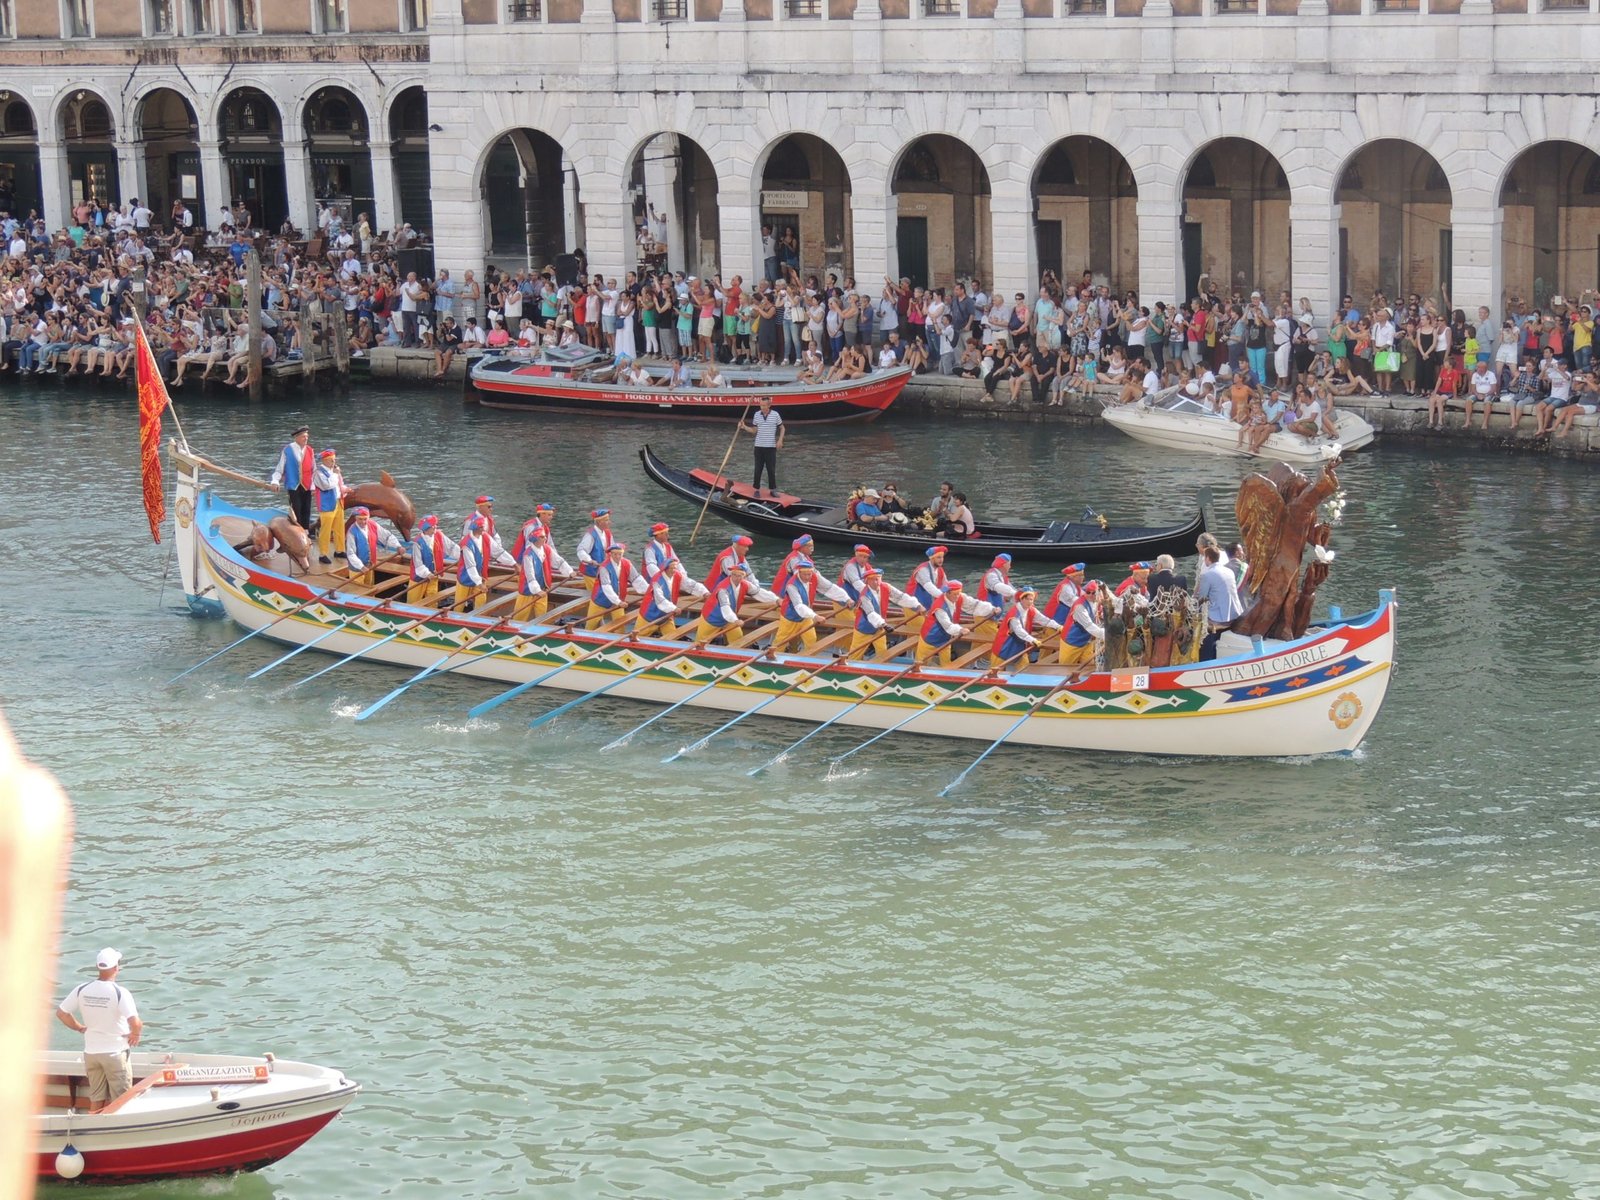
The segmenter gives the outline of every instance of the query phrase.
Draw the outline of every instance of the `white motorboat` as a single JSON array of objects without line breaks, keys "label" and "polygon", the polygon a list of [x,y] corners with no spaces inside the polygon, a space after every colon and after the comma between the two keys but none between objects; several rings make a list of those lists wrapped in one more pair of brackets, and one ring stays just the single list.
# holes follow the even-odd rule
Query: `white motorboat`
[{"label": "white motorboat", "polygon": [[1280,430],[1270,435],[1256,453],[1239,445],[1239,426],[1227,417],[1206,410],[1203,405],[1174,388],[1127,405],[1109,404],[1103,411],[1104,420],[1136,440],[1170,449],[1240,457],[1254,457],[1285,462],[1300,466],[1316,466],[1368,445],[1376,433],[1371,425],[1348,409],[1334,408],[1334,418],[1339,437],[1308,437]]},{"label": "white motorboat", "polygon": [[43,1109],[38,1118],[37,1178],[117,1182],[258,1170],[286,1156],[326,1126],[361,1089],[337,1069],[264,1057],[195,1054],[165,1055],[134,1053],[131,1057],[133,1087],[94,1115],[87,1111],[88,1085],[81,1052],[48,1052],[42,1055],[39,1068],[45,1079]]}]

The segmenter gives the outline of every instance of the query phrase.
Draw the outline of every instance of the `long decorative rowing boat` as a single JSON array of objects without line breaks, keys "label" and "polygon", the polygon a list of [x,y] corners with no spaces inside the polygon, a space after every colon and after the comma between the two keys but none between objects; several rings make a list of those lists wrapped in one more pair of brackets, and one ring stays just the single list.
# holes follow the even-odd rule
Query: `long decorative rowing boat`
[{"label": "long decorative rowing boat", "polygon": [[87,1113],[88,1086],[81,1052],[47,1052],[40,1065],[45,1078],[44,1110],[38,1118],[36,1176],[41,1181],[62,1178],[109,1184],[258,1170],[288,1155],[332,1121],[361,1089],[335,1069],[265,1057],[184,1054],[182,1062],[142,1052],[131,1055],[132,1088],[98,1113]]},{"label": "long decorative rowing boat", "polygon": [[897,550],[920,553],[932,545],[944,546],[951,556],[988,559],[1005,552],[1018,561],[1107,563],[1152,559],[1165,552],[1177,557],[1193,553],[1198,535],[1206,530],[1204,497],[1194,519],[1176,526],[1158,527],[1103,524],[1091,514],[1079,521],[1059,520],[1044,526],[979,522],[976,537],[967,539],[942,537],[910,520],[875,531],[850,525],[845,506],[765,492],[759,497],[750,485],[704,469],[685,470],[667,465],[646,445],[639,453],[646,474],[661,487],[750,531],[787,540],[808,533],[817,541],[848,545],[867,544],[876,551]]},{"label": "long decorative rowing boat", "polygon": [[653,369],[653,383],[642,385],[617,383],[612,364],[567,366],[509,356],[479,358],[468,374],[480,404],[488,407],[570,413],[600,413],[652,417],[728,419],[767,397],[786,421],[819,423],[872,420],[881,415],[898,397],[913,373],[907,368],[874,371],[859,378],[820,384],[799,383],[793,374],[760,368],[724,367],[722,386],[707,388],[694,379],[687,388],[669,388],[664,364]]},{"label": "long decorative rowing boat", "polygon": [[[1000,674],[985,670],[990,643],[964,644],[953,666],[917,665],[904,655],[912,641],[901,640],[884,663],[767,651],[759,645],[702,646],[683,641],[455,613],[364,595],[330,573],[293,576],[286,560],[252,561],[233,547],[283,511],[236,507],[200,486],[205,460],[173,446],[177,466],[176,553],[189,606],[199,614],[225,616],[275,641],[427,671],[444,669],[482,679],[720,710],[879,730],[1058,748],[1207,756],[1282,756],[1350,751],[1362,740],[1385,698],[1394,657],[1393,594],[1381,593],[1378,608],[1352,620],[1333,618],[1288,639],[1222,636],[1220,660],[1074,673],[1048,660]],[[848,633],[848,612],[833,617]]]}]

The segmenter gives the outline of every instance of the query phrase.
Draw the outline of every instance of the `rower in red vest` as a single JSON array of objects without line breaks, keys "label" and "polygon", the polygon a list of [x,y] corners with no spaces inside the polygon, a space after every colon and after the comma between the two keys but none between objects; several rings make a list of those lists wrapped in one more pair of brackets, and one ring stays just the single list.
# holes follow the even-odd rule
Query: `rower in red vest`
[{"label": "rower in red vest", "polygon": [[849,658],[862,658],[871,647],[874,657],[881,660],[886,657],[889,649],[887,633],[891,605],[898,605],[908,613],[922,612],[922,606],[915,598],[885,582],[881,569],[867,564],[862,573],[862,581],[856,596],[854,631],[849,651]]},{"label": "rower in red vest", "polygon": [[1098,581],[1090,580],[1073,602],[1059,645],[1058,664],[1074,667],[1081,671],[1092,671],[1099,647],[1105,636],[1105,629],[1096,619],[1099,613],[1098,603],[1101,586]]},{"label": "rower in red vest", "polygon": [[1044,608],[1044,615],[1054,622],[1062,625],[1066,623],[1071,605],[1080,593],[1086,564],[1081,562],[1061,568],[1062,581],[1056,586]]},{"label": "rower in red vest", "polygon": [[582,575],[590,579],[595,578],[601,565],[606,559],[614,538],[611,531],[611,519],[609,509],[599,507],[591,513],[591,525],[580,540],[577,550],[578,568]]},{"label": "rower in red vest", "polygon": [[951,643],[966,632],[966,627],[959,623],[962,606],[962,583],[958,579],[945,582],[943,593],[928,608],[914,652],[915,660],[922,664],[935,659],[941,666],[951,665]]},{"label": "rower in red vest", "polygon": [[743,602],[752,598],[764,603],[776,603],[777,597],[761,587],[750,578],[748,567],[742,562],[736,561],[729,564],[726,577],[715,588],[709,589],[709,594],[696,629],[695,640],[700,643],[710,644],[719,639],[727,641],[743,626],[743,620],[740,613]]},{"label": "rower in red vest", "polygon": [[591,588],[591,598],[586,614],[585,628],[592,630],[598,628],[609,618],[613,620],[623,615],[627,604],[629,591],[645,593],[648,588],[643,576],[625,556],[625,543],[613,542],[608,549],[606,560],[598,569]]},{"label": "rower in red vest", "polygon": [[481,495],[475,499],[475,511],[464,520],[463,537],[467,537],[472,521],[480,519],[484,522],[484,531],[487,536],[490,549],[490,561],[497,565],[509,567],[515,566],[516,560],[505,549],[497,533],[493,514],[494,498],[488,495]]},{"label": "rower in red vest", "polygon": [[493,559],[493,549],[487,531],[487,523],[480,515],[468,519],[466,532],[460,544],[460,553],[457,562],[457,582],[452,604],[454,611],[468,611],[482,606],[487,596],[487,574]]},{"label": "rower in red vest", "polygon": [[676,562],[677,557],[669,540],[670,526],[664,522],[658,522],[650,528],[650,540],[646,545],[642,560],[643,570],[646,580],[651,582],[664,570],[669,561]]},{"label": "rower in red vest", "polygon": [[697,598],[704,598],[708,593],[702,584],[689,578],[681,563],[674,554],[650,580],[647,597],[641,605],[634,630],[634,637],[648,636],[670,638],[677,634],[675,618],[680,609],[679,600],[684,593]]},{"label": "rower in red vest", "polygon": [[791,550],[782,562],[776,573],[772,590],[781,596],[798,562],[804,559],[811,559],[815,541],[810,534],[803,534],[791,543]]},{"label": "rower in red vest", "polygon": [[856,544],[854,548],[854,556],[846,561],[837,582],[854,600],[859,597],[873,554],[872,548],[864,544]]},{"label": "rower in red vest", "polygon": [[779,594],[780,616],[778,628],[770,647],[773,652],[789,652],[798,639],[803,650],[810,650],[817,641],[815,604],[818,591],[837,604],[850,604],[850,597],[843,589],[822,579],[809,558],[803,558],[795,562],[792,576]]},{"label": "rower in red vest", "polygon": [[555,510],[553,506],[547,503],[540,503],[536,508],[534,515],[524,522],[511,551],[512,557],[520,563],[527,546],[527,541],[533,529],[537,527],[545,529],[549,544],[554,545],[552,526]]},{"label": "rower in red vest", "polygon": [[460,547],[440,529],[438,517],[430,514],[422,517],[410,544],[411,558],[410,581],[407,598],[410,604],[422,604],[436,599],[439,589],[439,577],[448,565],[459,561]]},{"label": "rower in red vest", "polygon": [[1061,625],[1045,616],[1035,605],[1036,589],[1030,585],[1025,584],[1017,588],[1015,601],[1007,610],[1000,622],[991,647],[991,667],[996,668],[1027,650],[1030,661],[1037,662],[1040,639],[1035,630],[1059,630]]},{"label": "rower in red vest", "polygon": [[365,507],[357,507],[352,514],[352,521],[346,538],[346,563],[352,583],[369,585],[375,581],[374,568],[382,550],[401,551],[405,545],[395,534],[381,528]]},{"label": "rower in red vest", "polygon": [[746,535],[732,535],[729,546],[718,553],[704,582],[709,592],[714,593],[719,585],[726,579],[730,565],[737,564],[744,567],[751,583],[759,586],[749,565],[746,556],[754,541]]},{"label": "rower in red vest", "polygon": [[913,595],[929,611],[944,593],[948,581],[944,568],[946,548],[941,545],[930,547],[926,552],[927,562],[917,567],[907,584],[906,591]]},{"label": "rower in red vest", "polygon": [[556,581],[573,577],[575,573],[550,542],[547,529],[541,524],[528,528],[527,542],[519,559],[518,586],[520,597],[513,611],[513,621],[531,621],[541,619],[548,610],[549,593]]},{"label": "rower in red vest", "polygon": [[1151,563],[1143,561],[1131,563],[1129,569],[1131,574],[1115,587],[1115,594],[1121,596],[1133,589],[1143,595],[1148,595],[1148,580],[1151,569]]}]

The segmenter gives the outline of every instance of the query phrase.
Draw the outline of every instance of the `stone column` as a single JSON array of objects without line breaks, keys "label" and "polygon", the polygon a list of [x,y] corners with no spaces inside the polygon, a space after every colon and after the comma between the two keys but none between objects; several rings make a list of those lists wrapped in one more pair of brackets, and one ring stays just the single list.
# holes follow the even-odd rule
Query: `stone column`
[{"label": "stone column", "polygon": [[[1141,68],[1145,73],[1170,73],[1174,65],[1174,14],[1171,0],[1146,0],[1139,24]],[[1113,9],[1116,0],[1110,0]]]},{"label": "stone column", "polygon": [[580,181],[581,193],[588,197],[584,202],[584,221],[588,242],[585,247],[590,265],[591,274],[599,273],[622,280],[627,270],[632,269],[636,259],[633,223],[626,182],[614,176],[597,176]]},{"label": "stone column", "polygon": [[70,181],[65,146],[59,141],[41,139],[38,144],[41,184],[41,206],[49,229],[53,231],[65,226],[69,222],[71,207]]},{"label": "stone column", "polygon": [[994,185],[991,197],[991,217],[993,229],[993,279],[982,279],[991,291],[998,289],[1009,295],[1019,290],[1031,296],[1037,287],[1036,247],[1030,191],[1027,181],[1005,181]]},{"label": "stone column", "polygon": [[[393,230],[404,220],[401,212],[392,154],[392,144],[387,141],[375,141],[368,144],[374,192],[374,211],[372,215],[375,230]],[[360,214],[352,214],[353,220]]]},{"label": "stone column", "polygon": [[1340,207],[1332,203],[1330,194],[1324,191],[1319,199],[1291,197],[1289,221],[1291,226],[1291,292],[1297,309],[1299,298],[1306,297],[1310,300],[1318,333],[1326,334],[1330,316],[1340,298],[1339,249]]},{"label": "stone column", "polygon": [[201,183],[200,212],[195,213],[195,224],[197,229],[209,228],[211,222],[222,205],[229,203],[227,175],[221,153],[220,142],[213,140],[200,140],[199,148]]},{"label": "stone column", "polygon": [[302,140],[285,140],[283,147],[283,154],[289,218],[293,225],[308,236],[314,236],[316,232],[316,212],[312,195],[312,184],[308,148]]},{"label": "stone column", "polygon": [[1136,209],[1139,250],[1139,293],[1142,304],[1152,305],[1157,301],[1172,302],[1179,298],[1184,286],[1182,253],[1181,196],[1176,181],[1147,182],[1141,179],[1138,183]]},{"label": "stone column", "polygon": [[[136,197],[145,203],[149,200],[143,142],[139,140],[116,140],[115,145],[117,158],[118,183],[122,203],[127,203]],[[158,213],[157,220],[162,218]]]},{"label": "stone column", "polygon": [[[857,74],[874,75],[880,71],[882,63],[882,46],[883,26],[880,0],[858,0],[851,23],[852,53]],[[782,0],[774,0],[774,5],[781,5]]]},{"label": "stone column", "polygon": [[758,213],[759,193],[752,195],[742,189],[724,189],[719,186],[718,195],[719,244],[717,265],[724,280],[729,282],[734,274],[741,275],[747,289],[761,277],[763,266],[760,258]]},{"label": "stone column", "polygon": [[1451,305],[1471,313],[1480,305],[1486,305],[1497,318],[1504,315],[1503,253],[1502,212],[1491,195],[1485,194],[1475,202],[1458,202],[1451,209],[1453,255],[1451,289]]},{"label": "stone column", "polygon": [[1326,67],[1329,60],[1329,12],[1327,0],[1300,0],[1294,24],[1295,38],[1295,55],[1297,63],[1304,67]]},{"label": "stone column", "polygon": [[887,276],[898,277],[898,255],[895,243],[897,204],[896,196],[886,190],[869,190],[864,186],[856,185],[851,194],[854,246],[854,273],[859,285],[867,288],[875,298],[881,291],[883,279]]}]

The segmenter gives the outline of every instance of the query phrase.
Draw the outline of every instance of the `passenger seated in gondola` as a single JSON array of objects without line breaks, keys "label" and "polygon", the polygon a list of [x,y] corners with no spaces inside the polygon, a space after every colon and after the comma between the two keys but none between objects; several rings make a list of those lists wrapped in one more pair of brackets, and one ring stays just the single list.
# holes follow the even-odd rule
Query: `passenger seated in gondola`
[{"label": "passenger seated in gondola", "polygon": [[949,536],[957,538],[971,538],[976,531],[975,517],[967,502],[967,498],[964,493],[954,492],[955,508],[945,528]]},{"label": "passenger seated in gondola", "polygon": [[856,502],[852,522],[854,526],[867,529],[885,529],[890,524],[889,519],[879,504],[881,497],[877,489],[867,488]]},{"label": "passenger seated in gondola", "polygon": [[897,513],[906,514],[911,512],[898,494],[897,485],[892,482],[886,482],[883,486],[879,501],[879,506],[886,515],[892,516]]}]

